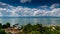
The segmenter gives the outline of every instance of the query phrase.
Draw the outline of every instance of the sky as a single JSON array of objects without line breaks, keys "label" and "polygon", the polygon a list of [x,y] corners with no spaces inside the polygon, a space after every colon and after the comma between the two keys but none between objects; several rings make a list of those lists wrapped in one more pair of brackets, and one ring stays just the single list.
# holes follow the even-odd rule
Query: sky
[{"label": "sky", "polygon": [[0,0],[0,16],[6,16],[10,17],[23,16],[60,16],[60,0]]},{"label": "sky", "polygon": [[51,5],[56,3],[59,4],[60,4],[60,0],[0,0],[0,2],[2,2],[15,6],[20,6],[31,7],[36,7],[44,5],[52,6]]}]

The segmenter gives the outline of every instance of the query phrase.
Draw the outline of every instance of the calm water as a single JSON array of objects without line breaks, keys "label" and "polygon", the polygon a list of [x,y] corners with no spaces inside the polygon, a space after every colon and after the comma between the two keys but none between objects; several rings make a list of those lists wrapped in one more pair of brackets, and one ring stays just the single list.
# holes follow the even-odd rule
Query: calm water
[{"label": "calm water", "polygon": [[8,22],[12,24],[11,25],[19,23],[17,24],[21,25],[25,25],[29,23],[34,24],[39,23],[45,25],[52,25],[50,24],[60,25],[60,18],[0,18],[0,23],[4,24]]}]

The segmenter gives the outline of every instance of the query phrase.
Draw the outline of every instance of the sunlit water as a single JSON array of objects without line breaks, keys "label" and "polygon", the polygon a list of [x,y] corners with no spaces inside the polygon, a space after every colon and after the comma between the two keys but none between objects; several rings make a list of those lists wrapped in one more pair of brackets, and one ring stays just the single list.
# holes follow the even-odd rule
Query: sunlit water
[{"label": "sunlit water", "polygon": [[4,24],[8,22],[12,25],[14,24],[25,25],[29,23],[34,24],[39,23],[45,25],[52,25],[52,24],[56,25],[60,25],[60,18],[0,18],[0,23]]}]

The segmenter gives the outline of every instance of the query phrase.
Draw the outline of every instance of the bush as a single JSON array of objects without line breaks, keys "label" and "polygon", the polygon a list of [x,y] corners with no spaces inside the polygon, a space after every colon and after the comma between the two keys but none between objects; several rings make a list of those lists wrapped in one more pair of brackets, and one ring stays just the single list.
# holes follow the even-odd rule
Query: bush
[{"label": "bush", "polygon": [[32,31],[27,34],[42,34],[38,31]]},{"label": "bush", "polygon": [[0,30],[0,34],[6,34],[5,30]]},{"label": "bush", "polygon": [[10,23],[5,23],[7,24],[2,25],[2,28],[6,28],[10,27]]}]

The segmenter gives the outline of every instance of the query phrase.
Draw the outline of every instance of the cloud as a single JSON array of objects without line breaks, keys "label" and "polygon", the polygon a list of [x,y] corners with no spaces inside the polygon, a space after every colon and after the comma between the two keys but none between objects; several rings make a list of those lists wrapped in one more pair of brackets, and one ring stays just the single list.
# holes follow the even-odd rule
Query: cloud
[{"label": "cloud", "polygon": [[31,2],[31,0],[20,0],[21,3]]},{"label": "cloud", "polygon": [[52,9],[56,8],[60,6],[60,4],[53,4],[50,8]]},{"label": "cloud", "polygon": [[60,8],[56,8],[51,11],[51,16],[60,16]]},{"label": "cloud", "polygon": [[[16,16],[14,17],[19,16],[60,16],[60,8],[55,8],[54,6],[54,9],[50,10],[43,9],[45,10],[35,8],[31,8],[19,6],[15,7],[8,4],[2,3],[0,3],[0,16],[11,16],[9,17],[13,16],[12,17]],[[46,5],[45,7],[43,6],[40,7],[46,8]],[[52,7],[54,4],[51,6]],[[4,7],[1,7],[2,6]],[[7,6],[7,7],[6,8],[6,6]],[[50,8],[50,7],[49,6],[49,8]]]}]

